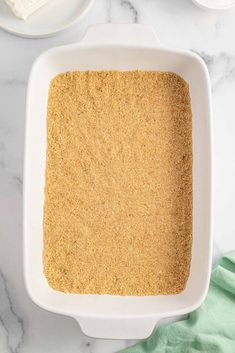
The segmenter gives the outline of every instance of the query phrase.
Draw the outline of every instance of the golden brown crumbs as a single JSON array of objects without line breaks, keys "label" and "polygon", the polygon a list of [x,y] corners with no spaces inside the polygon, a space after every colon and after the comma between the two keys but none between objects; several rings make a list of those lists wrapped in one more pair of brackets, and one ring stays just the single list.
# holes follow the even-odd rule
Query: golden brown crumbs
[{"label": "golden brown crumbs", "polygon": [[69,293],[140,295],[176,294],[184,289],[189,273],[191,254],[192,231],[192,122],[189,89],[188,84],[175,73],[134,71],[125,72],[109,71],[98,72],[70,72],[58,75],[51,82],[49,96],[47,122],[47,156],[44,217],[44,272],[50,286],[56,290]]}]

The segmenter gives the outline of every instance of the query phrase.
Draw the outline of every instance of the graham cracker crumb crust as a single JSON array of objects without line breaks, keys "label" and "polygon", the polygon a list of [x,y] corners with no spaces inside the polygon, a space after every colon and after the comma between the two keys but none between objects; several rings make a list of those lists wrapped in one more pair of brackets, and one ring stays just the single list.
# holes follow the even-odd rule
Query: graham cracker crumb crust
[{"label": "graham cracker crumb crust", "polygon": [[129,295],[139,296],[144,295],[176,294],[184,289],[189,275],[192,240],[192,116],[188,84],[179,76],[171,72],[119,71],[97,71],[92,72],[69,72],[58,75],[51,82],[48,101],[47,128],[47,151],[44,219],[44,272],[49,284],[53,289],[67,293]]}]

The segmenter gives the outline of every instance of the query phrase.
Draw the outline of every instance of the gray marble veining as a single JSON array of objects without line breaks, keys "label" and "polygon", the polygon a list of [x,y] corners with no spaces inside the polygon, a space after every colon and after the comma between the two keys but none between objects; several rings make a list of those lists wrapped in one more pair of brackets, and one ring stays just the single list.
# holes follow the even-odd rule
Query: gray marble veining
[{"label": "gray marble veining", "polygon": [[204,52],[205,51],[199,52],[195,50],[193,48],[192,51],[193,51],[202,57],[202,58],[205,62],[208,68],[210,74],[212,85],[212,87],[213,91],[224,82],[233,81],[235,78],[235,57],[234,55],[230,55],[224,52],[220,52],[219,54],[214,55]]},{"label": "gray marble veining", "polygon": [[23,344],[24,334],[24,327],[22,318],[17,314],[13,306],[11,296],[8,287],[7,281],[2,272],[0,270],[0,353],[19,353],[22,342]]},{"label": "gray marble veining", "polygon": [[128,9],[131,13],[133,17],[133,21],[134,23],[138,23],[138,12],[137,10],[131,1],[125,0],[120,0],[120,2],[121,6]]}]

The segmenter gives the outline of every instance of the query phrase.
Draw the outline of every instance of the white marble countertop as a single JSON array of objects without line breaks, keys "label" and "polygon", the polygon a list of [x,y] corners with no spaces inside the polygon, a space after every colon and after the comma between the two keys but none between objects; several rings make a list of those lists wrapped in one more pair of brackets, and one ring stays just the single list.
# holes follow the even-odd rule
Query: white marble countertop
[{"label": "white marble countertop", "polygon": [[0,254],[0,353],[111,353],[134,343],[125,341],[113,341],[89,339],[82,334],[75,320],[44,311],[31,302],[24,287],[22,267],[22,170],[23,164],[25,112],[25,95],[28,76],[33,60],[43,51],[54,46],[75,42],[81,38],[89,24],[110,22],[127,23],[138,22],[152,25],[164,45],[194,50],[201,55],[208,65],[212,83],[214,114],[213,136],[215,160],[214,181],[214,258],[229,250],[235,249],[235,127],[235,9],[221,12],[206,12],[198,8],[189,0],[96,0],[94,6],[85,18],[70,29],[55,37],[35,40],[22,39],[0,31],[0,224],[1,239]]}]

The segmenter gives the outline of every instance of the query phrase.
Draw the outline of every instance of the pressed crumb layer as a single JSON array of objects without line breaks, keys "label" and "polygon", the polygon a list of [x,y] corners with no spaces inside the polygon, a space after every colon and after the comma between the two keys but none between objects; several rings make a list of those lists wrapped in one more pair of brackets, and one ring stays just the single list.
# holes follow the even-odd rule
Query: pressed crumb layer
[{"label": "pressed crumb layer", "polygon": [[176,294],[184,289],[189,275],[192,239],[192,118],[188,84],[179,76],[171,72],[119,71],[95,71],[93,72],[70,72],[58,75],[51,82],[48,101],[47,128],[47,152],[44,221],[44,272],[50,286],[56,290],[68,293],[134,295],[147,295]]}]

